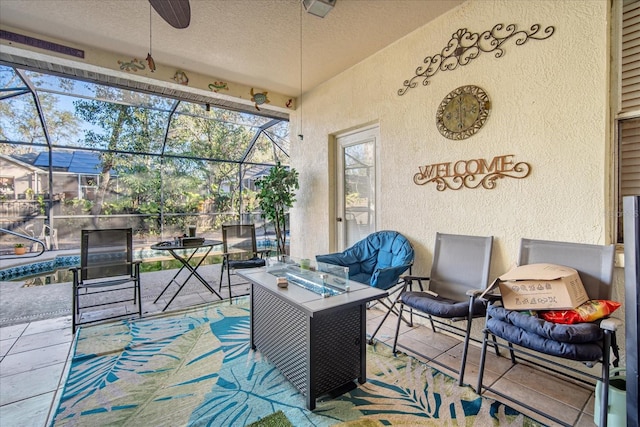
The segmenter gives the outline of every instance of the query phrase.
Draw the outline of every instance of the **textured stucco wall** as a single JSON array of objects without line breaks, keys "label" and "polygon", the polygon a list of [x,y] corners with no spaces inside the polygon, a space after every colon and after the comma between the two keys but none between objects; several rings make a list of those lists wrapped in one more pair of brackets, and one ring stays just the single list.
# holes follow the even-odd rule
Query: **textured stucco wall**
[{"label": "textured stucco wall", "polygon": [[[293,164],[300,172],[301,189],[296,207],[292,211],[292,255],[309,257],[332,250],[331,222],[336,218],[331,205],[333,194],[332,136],[371,123],[379,124],[381,139],[379,147],[380,189],[378,211],[379,229],[396,229],[409,237],[417,251],[414,273],[429,273],[435,232],[495,236],[491,278],[509,269],[517,259],[520,237],[600,244],[608,243],[609,151],[608,80],[609,66],[608,5],[606,0],[534,0],[522,1],[472,0],[425,26],[302,97],[302,108],[291,118],[292,134],[304,133],[304,141],[293,141]],[[428,86],[419,86],[398,97],[397,91],[427,56],[440,53],[455,32],[461,28],[480,33],[498,24],[516,24],[519,30],[528,30],[533,24],[556,27],[554,35],[544,41],[530,40],[520,47],[512,40],[503,43],[504,55],[500,58],[485,52],[465,66],[433,75]],[[418,186],[412,180],[420,165],[509,155],[532,166],[531,176],[521,180],[501,179],[494,190],[472,189],[437,191],[434,184]],[[487,91],[493,105],[486,125],[470,139],[455,141],[444,138],[435,127],[435,113],[442,99],[457,86],[476,85]],[[621,302],[625,293],[620,283],[613,297]]]},{"label": "textured stucco wall", "polygon": [[[607,4],[605,0],[581,1],[562,0],[501,1],[471,0],[449,14],[422,28],[304,96],[301,111],[304,140],[293,142],[293,164],[301,173],[301,194],[293,213],[295,236],[306,237],[310,233],[314,238],[295,239],[292,251],[308,256],[328,250],[331,213],[326,206],[333,195],[329,182],[332,177],[329,162],[331,136],[370,123],[379,123],[381,136],[379,172],[381,179],[378,211],[381,228],[392,228],[407,234],[416,246],[418,257],[428,259],[436,231],[469,234],[494,235],[497,240],[494,266],[497,273],[514,262],[521,236],[591,243],[606,243],[606,204],[608,133],[608,65]],[[492,53],[484,53],[467,65],[452,71],[441,71],[432,77],[428,86],[419,85],[400,97],[396,92],[426,56],[440,52],[457,29],[466,28],[473,33],[488,30],[498,23],[513,24],[524,31],[534,24],[555,26],[555,34],[546,40],[531,40],[519,47],[511,40],[504,43],[504,56],[496,59]],[[515,160],[529,163],[533,167],[530,176],[523,180],[501,179],[494,190],[476,189],[437,191],[434,185],[417,186],[412,180],[420,165],[478,158],[488,158],[513,153]],[[488,94],[493,105],[486,125],[475,135],[464,141],[447,140],[435,127],[435,113],[442,99],[455,88],[470,84],[481,86]],[[299,117],[292,116],[293,135],[298,134]],[[419,269],[429,271],[427,263],[420,263]]]}]

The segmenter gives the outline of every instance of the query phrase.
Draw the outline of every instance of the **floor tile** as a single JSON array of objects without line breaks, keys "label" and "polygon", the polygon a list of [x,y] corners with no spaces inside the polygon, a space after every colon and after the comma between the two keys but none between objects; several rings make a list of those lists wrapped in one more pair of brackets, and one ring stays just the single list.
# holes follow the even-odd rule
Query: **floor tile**
[{"label": "floor tile", "polygon": [[543,415],[545,414],[540,414],[534,411],[528,409],[508,400],[506,400],[497,394],[490,391],[485,391],[482,396],[486,398],[492,399],[501,402],[505,405],[542,424],[546,426],[553,427],[559,427],[565,425],[567,425],[563,423],[559,423],[548,418]]},{"label": "floor tile", "polygon": [[[379,329],[374,338],[375,339],[380,341],[387,342],[392,345],[395,338],[397,323],[397,317],[393,316],[388,317],[380,327],[380,324],[385,313],[381,313],[381,315],[374,318],[372,317],[367,323],[367,333],[371,336],[379,326]],[[399,336],[401,336],[413,328],[407,326],[405,322],[401,322],[399,333]]]},{"label": "floor tile", "polygon": [[50,331],[24,335],[18,339],[11,349],[8,354],[10,355],[32,350],[45,347],[72,342],[73,338],[71,327],[69,322],[69,326],[61,330]]},{"label": "floor tile", "polygon": [[504,375],[504,378],[514,383],[522,385],[540,394],[544,394],[554,400],[561,400],[567,405],[581,411],[591,394],[591,390],[585,388],[574,384],[541,371],[519,363],[517,364]]},{"label": "floor tile", "polygon": [[0,365],[0,377],[4,382],[4,377],[14,375],[31,370],[66,362],[71,347],[71,343],[64,343],[42,348],[28,351],[16,354],[5,356]]},{"label": "floor tile", "polygon": [[[498,391],[512,399],[543,410],[545,414],[552,416],[564,423],[572,425],[576,422],[580,414],[579,410],[570,406],[565,402],[554,399],[529,387],[530,385],[535,383],[535,377],[526,385],[503,378],[499,379],[492,387],[495,391]],[[529,415],[536,419],[540,419],[540,415],[534,413],[514,402],[508,401],[508,405]]]},{"label": "floor tile", "polygon": [[71,316],[66,316],[58,318],[36,321],[29,323],[27,327],[24,332],[24,335],[30,335],[59,330],[67,330],[71,331]]},{"label": "floor tile", "polygon": [[22,427],[39,427],[46,426],[51,403],[53,396],[53,392],[43,394],[0,407],[0,419],[3,426]]},{"label": "floor tile", "polygon": [[18,338],[24,331],[27,328],[28,324],[21,324],[17,325],[9,326],[0,328],[0,340],[4,340],[12,338]]},{"label": "floor tile", "polygon": [[8,353],[13,346],[17,340],[19,338],[15,337],[17,338],[12,338],[0,340],[0,360]]},{"label": "floor tile", "polygon": [[576,422],[575,427],[596,427],[596,423],[595,423],[593,418],[593,414],[582,413],[579,418],[577,424]]},{"label": "floor tile", "polygon": [[429,328],[423,326],[411,328],[401,336],[404,337],[410,337],[428,344],[428,345],[444,352],[450,349],[460,343],[459,339],[450,336],[444,333],[438,332],[434,332]]},{"label": "floor tile", "polygon": [[32,370],[14,375],[3,377],[0,383],[0,405],[4,405],[26,399],[30,397],[55,391],[57,389],[64,367],[65,363],[59,363],[54,365]]},{"label": "floor tile", "polygon": [[399,339],[397,349],[400,351],[407,353],[416,355],[423,359],[428,360],[432,360],[434,359],[443,353],[443,350],[433,347],[421,340],[417,340],[408,335],[406,336],[404,335]]},{"label": "floor tile", "polygon": [[[508,371],[513,365],[510,359],[503,357],[498,357],[492,349],[487,349],[487,352],[485,360],[485,372],[493,372],[501,375]],[[467,358],[467,364],[476,367],[475,374],[476,376],[479,367],[481,355],[481,348],[477,347],[475,343],[469,343]],[[463,346],[462,342],[448,350],[447,349],[446,356],[441,357],[448,357],[450,356],[459,361],[462,356]]]},{"label": "floor tile", "polygon": [[589,415],[593,415],[594,414],[595,402],[595,393],[592,393],[590,397],[585,406],[582,411]]}]

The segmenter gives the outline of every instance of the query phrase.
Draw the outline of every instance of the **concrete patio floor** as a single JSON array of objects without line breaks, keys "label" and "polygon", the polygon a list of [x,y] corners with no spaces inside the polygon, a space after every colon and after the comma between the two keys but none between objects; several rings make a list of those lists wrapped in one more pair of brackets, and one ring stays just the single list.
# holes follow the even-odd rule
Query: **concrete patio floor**
[{"label": "concrete patio floor", "polygon": [[[46,285],[25,287],[25,280],[0,281],[0,327],[32,322],[71,315],[72,299],[72,282],[53,283]],[[141,292],[143,315],[161,312],[167,303],[178,290],[178,285],[172,284],[157,304],[153,303],[177,270],[164,270],[141,273]],[[196,278],[192,277],[167,309],[172,310],[213,301],[219,301],[218,297],[203,286]],[[221,264],[201,265],[197,271],[218,291]],[[249,294],[249,289],[247,285],[237,285],[241,280],[238,276],[232,275],[232,295]],[[0,268],[5,268],[16,265],[20,262],[27,262],[27,259],[7,259],[0,261]],[[61,251],[45,252],[42,257],[30,259],[38,262],[46,260],[46,256],[51,257],[68,254]],[[228,290],[225,277],[223,281],[225,285],[220,293],[224,298],[228,298]],[[188,276],[188,272],[184,269],[177,278],[180,283]]]}]

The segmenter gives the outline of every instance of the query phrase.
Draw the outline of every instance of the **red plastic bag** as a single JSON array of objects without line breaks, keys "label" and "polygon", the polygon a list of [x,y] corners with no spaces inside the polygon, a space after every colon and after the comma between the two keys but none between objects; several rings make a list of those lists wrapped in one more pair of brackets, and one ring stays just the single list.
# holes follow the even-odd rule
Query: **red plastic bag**
[{"label": "red plastic bag", "polygon": [[617,302],[608,300],[590,300],[572,310],[538,311],[538,317],[550,322],[564,324],[572,324],[584,322],[591,322],[607,316],[615,311],[621,304]]}]

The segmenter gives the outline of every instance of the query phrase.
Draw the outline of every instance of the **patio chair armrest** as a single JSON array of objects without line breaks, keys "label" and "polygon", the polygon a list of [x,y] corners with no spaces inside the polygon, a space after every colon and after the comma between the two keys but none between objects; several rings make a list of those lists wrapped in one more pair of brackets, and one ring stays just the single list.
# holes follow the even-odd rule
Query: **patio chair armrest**
[{"label": "patio chair armrest", "polygon": [[[420,289],[420,291],[425,291],[425,289],[422,283],[424,281],[430,281],[430,277],[428,276],[423,276],[408,275],[401,277],[404,281],[406,290],[407,285],[411,291],[412,282],[417,281]],[[428,290],[428,285],[427,288]]]},{"label": "patio chair armrest", "polygon": [[405,281],[419,281],[423,280],[426,281],[430,280],[430,277],[428,276],[422,276],[408,275],[404,275],[402,276]]},{"label": "patio chair armrest", "polygon": [[608,317],[610,318],[603,319],[600,324],[600,328],[606,330],[614,332],[618,330],[617,329],[623,325],[623,323],[620,319],[613,317]]},{"label": "patio chair armrest", "polygon": [[473,297],[477,297],[483,293],[485,291],[482,289],[472,289],[474,290],[470,290],[466,291],[466,295],[470,297],[473,296]]}]

